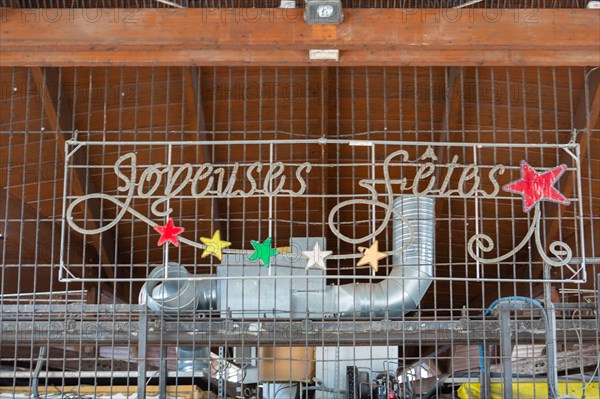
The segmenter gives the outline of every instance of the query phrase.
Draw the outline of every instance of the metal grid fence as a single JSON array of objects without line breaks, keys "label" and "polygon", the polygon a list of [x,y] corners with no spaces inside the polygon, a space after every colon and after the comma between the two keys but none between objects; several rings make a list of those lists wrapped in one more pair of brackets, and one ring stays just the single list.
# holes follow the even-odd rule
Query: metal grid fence
[{"label": "metal grid fence", "polygon": [[[550,397],[598,395],[599,318],[598,313],[598,122],[593,120],[598,70],[573,68],[8,68],[2,70],[0,233],[3,265],[0,287],[0,397],[108,397],[116,394],[166,397],[365,398],[479,397],[529,397],[529,391]],[[565,165],[553,184],[569,203],[542,201],[525,210],[522,196],[503,187],[522,178],[523,160],[540,175]],[[176,240],[157,245],[169,220],[183,229]],[[385,258],[357,267],[375,243]],[[207,242],[218,229],[229,246]],[[325,255],[323,271],[316,261]]]}]

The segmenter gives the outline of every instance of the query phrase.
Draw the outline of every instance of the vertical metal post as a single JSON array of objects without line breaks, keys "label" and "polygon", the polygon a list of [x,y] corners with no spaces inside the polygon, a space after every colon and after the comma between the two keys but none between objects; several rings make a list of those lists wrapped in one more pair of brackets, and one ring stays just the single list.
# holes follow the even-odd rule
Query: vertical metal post
[{"label": "vertical metal post", "polygon": [[[340,377],[340,362],[334,362],[334,382],[336,387],[340,387],[341,386]],[[339,350],[339,346],[335,346],[335,359],[339,359],[340,357]],[[339,390],[335,392],[339,394]],[[358,377],[357,374],[356,377]]]},{"label": "vertical metal post", "polygon": [[596,291],[597,295],[596,302],[596,315],[598,331],[600,331],[600,272],[597,276]]},{"label": "vertical metal post", "polygon": [[[372,231],[376,230],[377,215],[376,214],[376,207],[375,203],[379,200],[376,192],[374,192],[372,197],[373,203],[371,207],[371,225]],[[370,154],[371,162],[371,178],[375,180],[376,172],[376,161],[377,163],[375,144],[371,142],[371,150]],[[376,276],[375,268],[371,270],[371,275]]]},{"label": "vertical metal post", "polygon": [[491,397],[491,374],[490,369],[491,363],[489,357],[489,346],[486,344],[482,344],[481,348],[482,352],[483,362],[483,368],[480,377],[480,382],[482,397],[487,399]]},{"label": "vertical metal post", "polygon": [[137,390],[138,398],[146,398],[146,374],[147,340],[147,311],[145,308],[140,312],[139,319],[138,342],[138,365]]},{"label": "vertical metal post", "polygon": [[[484,390],[485,396],[483,396],[487,399],[491,398],[491,360],[489,356],[487,356],[484,358],[486,373],[485,371],[485,376],[484,376],[486,385],[485,392]],[[488,355],[490,351],[490,347],[488,345],[487,350]]]},{"label": "vertical metal post", "polygon": [[556,318],[554,305],[551,297],[550,266],[544,263],[544,284],[543,282],[546,319],[547,326],[546,337],[546,347],[548,367],[547,377],[549,398],[555,398],[558,391],[557,353],[556,332]]},{"label": "vertical metal post", "polygon": [[501,329],[501,348],[502,356],[503,378],[503,390],[505,399],[513,399],[512,384],[512,348],[510,324],[510,310],[500,309]]},{"label": "vertical metal post", "polygon": [[[272,191],[273,189],[273,179],[270,179],[269,182],[268,213],[269,211],[268,232],[268,237],[273,238],[273,222],[275,218],[274,216],[273,199]],[[272,169],[274,162],[274,145],[271,141],[269,148],[269,165]],[[273,268],[268,266],[268,275],[272,277],[272,272]],[[269,259],[266,261],[270,263]]]},{"label": "vertical metal post", "polygon": [[167,347],[163,346],[161,349],[160,370],[159,371],[159,398],[167,398],[167,358],[168,354]]},{"label": "vertical metal post", "polygon": [[221,399],[225,398],[225,387],[224,362],[224,347],[219,347],[219,351],[218,352],[219,356],[218,365],[218,398]]}]

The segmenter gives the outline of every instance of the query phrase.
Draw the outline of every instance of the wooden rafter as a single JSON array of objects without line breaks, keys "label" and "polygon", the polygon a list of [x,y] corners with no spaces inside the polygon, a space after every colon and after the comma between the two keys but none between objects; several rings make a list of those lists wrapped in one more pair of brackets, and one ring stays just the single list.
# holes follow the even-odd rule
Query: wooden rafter
[{"label": "wooden rafter", "polygon": [[[61,226],[53,222],[38,210],[27,204],[20,198],[13,195],[5,187],[0,187],[0,219],[5,220],[7,225],[7,232],[1,243],[4,245],[9,244],[20,251],[20,264],[27,263],[41,264],[45,262],[56,264],[61,252],[61,243],[60,236]],[[4,285],[4,294],[21,292],[29,288],[41,291],[57,286],[50,281],[54,278],[50,269],[39,268],[35,281],[21,272],[17,268],[7,267],[4,274],[4,279],[13,283]],[[63,255],[69,259],[72,264],[85,264],[82,250],[86,244],[78,235],[72,235]],[[87,261],[94,262],[95,252],[91,247],[86,253]],[[74,274],[81,275],[79,270],[72,270]],[[6,258],[7,263],[16,261]],[[19,281],[17,273],[22,274]],[[1,231],[4,235],[4,225]],[[8,220],[19,220],[14,222]],[[44,270],[48,270],[47,274]]]},{"label": "wooden rafter", "polygon": [[[445,83],[446,90],[445,97],[444,113],[442,119],[438,124],[440,133],[436,140],[438,142],[443,142],[458,141],[461,139],[454,137],[457,133],[452,134],[460,128],[459,124],[462,119],[461,113],[462,93],[462,89],[464,77],[464,69],[456,67],[450,67],[448,71],[447,79]],[[436,202],[436,207],[435,211],[438,218],[442,218],[448,211],[451,199],[449,198],[438,198]],[[443,165],[451,161],[447,159],[448,147],[438,146],[434,148],[437,159],[436,164]],[[435,180],[436,188],[440,188],[443,167],[438,167],[435,171]]]},{"label": "wooden rafter", "polygon": [[[200,72],[200,68],[192,66],[188,68],[184,68],[185,96],[185,111],[188,124],[191,131],[196,132],[192,140],[206,141],[208,136],[206,134],[206,125],[201,93]],[[211,207],[212,211],[213,229],[217,231],[221,229],[219,206],[217,200],[213,198]],[[212,154],[208,146],[201,146],[196,161],[199,163],[213,163]]]},{"label": "wooden rafter", "polygon": [[[448,76],[446,84],[446,93],[444,113],[443,118],[439,123],[441,133],[437,142],[448,142],[451,138],[451,132],[457,130],[461,112],[461,99],[463,68],[453,67],[448,70]],[[440,146],[435,148],[435,153],[437,157],[437,163],[442,165],[448,161],[446,158],[447,148]],[[436,184],[439,184],[442,170],[442,168],[437,168],[435,174],[436,180]],[[444,203],[447,201],[438,201]]]},{"label": "wooden rafter", "polygon": [[309,25],[303,22],[303,9],[113,9],[90,22],[88,15],[98,15],[97,11],[68,13],[69,17],[54,20],[26,17],[27,10],[3,10],[3,20],[0,65],[15,66],[54,65],[246,65],[332,65],[327,61],[309,59],[308,49],[340,49],[340,60],[335,65],[417,65],[438,66],[497,65],[600,65],[600,31],[589,27],[600,25],[600,11],[584,9],[540,9],[530,13],[501,10],[492,20],[487,13],[474,10],[450,17],[438,9],[346,9],[344,22],[339,25]]},{"label": "wooden rafter", "polygon": [[[206,139],[206,125],[201,96],[200,73],[199,67],[192,66],[184,69],[185,81],[185,90],[186,112],[191,130],[199,132],[198,133],[200,141]],[[204,146],[202,150],[206,160],[212,156]]]},{"label": "wooden rafter", "polygon": [[[22,245],[28,248],[36,245],[41,246],[46,243],[51,246],[52,251],[46,250],[39,252],[39,259],[48,262],[52,261],[51,253],[56,261],[60,254],[60,226],[53,226],[53,223],[48,222],[48,217],[10,193],[6,188],[0,187],[0,215],[3,220],[16,219],[20,219],[24,221],[20,227],[20,231],[9,231],[4,240],[12,242],[19,247]],[[80,264],[84,263],[81,251],[70,251],[69,255],[72,262]],[[83,248],[83,243],[79,237],[73,236],[71,242],[71,247],[79,248]],[[27,221],[37,220],[39,223],[33,224]],[[3,215],[6,208],[7,214]]]},{"label": "wooden rafter", "polygon": [[[336,138],[338,132],[337,123],[332,123],[329,104],[331,104],[330,97],[336,91],[331,89],[332,80],[330,74],[337,69],[325,67],[320,70],[321,86],[320,94],[321,118],[321,135],[332,138]],[[336,190],[334,183],[338,179],[333,168],[324,168],[321,175],[318,190],[324,194],[334,194]],[[334,158],[337,152],[331,152],[328,144],[321,147],[320,161],[324,164],[335,162],[335,164],[340,161]],[[329,228],[326,228],[325,233],[327,240],[325,244],[327,249],[333,248],[337,245],[336,238]],[[335,205],[334,197],[323,199],[320,205],[323,209],[330,209]],[[336,76],[335,83],[339,86],[339,83]]]},{"label": "wooden rafter", "polygon": [[[67,100],[62,95],[60,78],[58,69],[33,67],[31,71],[38,89],[44,100],[44,112],[52,130],[57,133],[58,146],[62,159],[65,159],[65,144],[75,130],[72,112]],[[101,260],[106,277],[115,278],[115,266],[117,262],[115,251],[116,242],[114,234],[111,230],[90,237],[98,254],[102,255]],[[90,176],[86,176],[84,169],[73,169],[72,182],[72,189],[75,194],[80,195],[98,192]],[[100,227],[100,221],[103,220],[100,200],[91,200],[82,204],[82,210],[87,217],[89,226],[94,229]],[[72,163],[82,165],[86,164],[85,154],[81,151],[77,151],[72,156]]]}]

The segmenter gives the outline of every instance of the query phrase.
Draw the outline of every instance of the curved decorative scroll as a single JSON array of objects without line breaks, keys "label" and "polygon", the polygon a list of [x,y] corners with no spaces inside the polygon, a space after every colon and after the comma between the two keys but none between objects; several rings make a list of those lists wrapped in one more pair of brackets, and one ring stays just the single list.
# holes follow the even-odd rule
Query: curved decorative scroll
[{"label": "curved decorative scroll", "polygon": [[551,266],[555,267],[566,266],[572,260],[572,250],[567,244],[561,241],[554,241],[549,246],[549,251],[554,258],[547,255],[540,236],[540,211],[539,204],[536,204],[532,224],[521,242],[509,252],[496,258],[485,258],[478,255],[479,252],[488,253],[494,250],[495,246],[493,241],[490,236],[483,234],[478,234],[471,237],[468,242],[467,248],[470,256],[477,261],[483,264],[489,264],[501,262],[514,256],[530,241],[532,235],[534,236],[535,244],[538,251],[544,262]]},{"label": "curved decorative scroll", "polygon": [[[354,199],[341,202],[331,209],[328,219],[328,225],[333,234],[341,240],[353,244],[357,244],[372,240],[384,230],[389,222],[392,214],[398,217],[409,229],[410,238],[407,243],[400,249],[384,252],[388,255],[393,255],[400,254],[413,244],[414,238],[414,228],[408,219],[401,213],[393,208],[393,190],[389,173],[389,165],[397,156],[401,156],[403,162],[408,161],[409,155],[407,151],[403,150],[399,150],[394,152],[385,158],[383,167],[384,183],[386,189],[387,203],[375,200],[358,199]],[[352,238],[342,234],[335,224],[335,216],[342,208],[355,205],[370,205],[384,208],[386,212],[383,220],[379,226],[369,234],[358,238]],[[375,195],[378,193],[373,185],[363,180],[359,184]],[[343,255],[331,256],[330,259],[340,259],[357,258],[362,257],[362,254],[353,254],[349,255]]]},{"label": "curved decorative scroll", "polygon": [[[114,226],[116,219],[117,223],[123,216],[127,212],[152,227],[158,226],[158,224],[133,208],[129,206],[130,201],[123,202],[109,195],[98,193],[84,196],[75,201],[70,204],[66,211],[66,218],[70,227],[82,234],[96,234],[107,230]],[[116,205],[120,210],[117,218],[110,223],[94,230],[85,229],[76,224],[73,219],[72,213],[76,206],[80,202],[88,200],[93,198],[105,199]],[[183,243],[199,249],[206,249],[206,245],[182,237],[178,237],[178,240]],[[229,250],[223,250],[224,253],[247,254],[251,253],[254,251],[246,250],[227,249]]]}]

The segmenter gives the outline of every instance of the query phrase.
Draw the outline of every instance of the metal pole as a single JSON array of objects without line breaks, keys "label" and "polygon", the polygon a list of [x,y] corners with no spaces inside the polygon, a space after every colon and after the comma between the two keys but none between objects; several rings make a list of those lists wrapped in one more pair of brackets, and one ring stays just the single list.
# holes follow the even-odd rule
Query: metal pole
[{"label": "metal pole", "polygon": [[138,336],[138,369],[137,388],[138,398],[146,398],[146,368],[147,346],[147,312],[145,308],[140,312]]},{"label": "metal pole", "polygon": [[218,398],[221,399],[225,398],[225,385],[224,364],[224,347],[219,347],[219,353],[218,351],[219,356],[218,365]]},{"label": "metal pole", "polygon": [[596,301],[597,307],[596,311],[597,327],[599,332],[600,330],[600,272],[597,276],[597,283],[596,288],[597,296]]},{"label": "metal pole", "polygon": [[513,399],[512,382],[512,349],[510,323],[510,310],[502,309],[500,310],[501,328],[502,366],[503,368],[503,390],[505,399]]},{"label": "metal pole", "polygon": [[483,343],[481,345],[481,351],[482,351],[481,355],[483,359],[483,366],[481,370],[480,377],[480,382],[482,397],[485,398],[491,398],[491,389],[490,385],[491,381],[490,376],[490,363],[488,354],[489,352],[489,348],[487,344]]},{"label": "metal pole", "polygon": [[[485,359],[484,357],[485,367],[486,371],[484,376],[485,380],[485,385],[486,383],[484,394],[485,392],[485,396],[486,399],[490,399],[491,397],[491,361],[490,357],[486,355]],[[486,350],[489,355],[490,350],[490,346],[487,346]]]},{"label": "metal pole", "polygon": [[[556,319],[555,308],[551,298],[551,283],[548,282],[543,284],[544,292],[544,296],[547,327],[546,336],[546,347],[548,367],[547,377],[549,398],[555,398],[558,391],[558,373],[557,366],[556,327]],[[544,277],[550,280],[550,266],[544,263]]]},{"label": "metal pole", "polygon": [[167,358],[168,354],[166,345],[161,348],[161,358],[159,374],[159,399],[167,398]]}]

